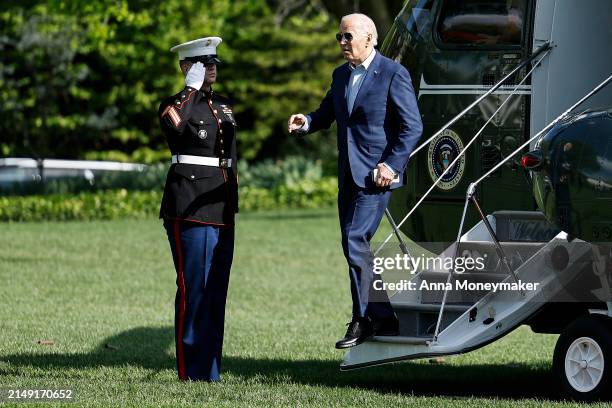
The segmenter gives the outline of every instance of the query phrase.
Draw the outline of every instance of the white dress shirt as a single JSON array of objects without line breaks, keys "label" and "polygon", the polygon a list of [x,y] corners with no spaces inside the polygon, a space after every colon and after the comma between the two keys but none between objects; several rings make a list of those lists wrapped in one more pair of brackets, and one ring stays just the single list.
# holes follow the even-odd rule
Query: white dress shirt
[{"label": "white dress shirt", "polygon": [[[349,114],[350,115],[355,100],[364,79],[367,71],[376,54],[375,48],[374,50],[373,48],[370,54],[359,66],[355,66],[349,62],[349,68],[351,71],[347,92],[347,106]],[[299,130],[299,131],[304,133],[308,131],[309,127],[308,119]]]},{"label": "white dress shirt", "polygon": [[347,104],[349,115],[353,109],[354,102],[365,77],[365,75],[369,67],[375,56],[376,52],[373,48],[370,54],[361,64],[355,66],[349,63],[349,67],[351,70],[351,74],[349,80],[347,92]]}]

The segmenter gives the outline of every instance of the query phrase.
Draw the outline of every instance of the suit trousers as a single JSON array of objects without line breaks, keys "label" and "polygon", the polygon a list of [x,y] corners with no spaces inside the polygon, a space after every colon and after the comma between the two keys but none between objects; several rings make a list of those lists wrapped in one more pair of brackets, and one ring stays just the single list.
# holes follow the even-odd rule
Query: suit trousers
[{"label": "suit trousers", "polygon": [[189,380],[216,381],[220,380],[221,360],[224,331],[225,306],[234,246],[234,226],[220,227],[176,220],[164,222],[171,249],[177,276],[177,291],[175,301],[175,335],[178,375],[181,380]]},{"label": "suit trousers", "polygon": [[339,184],[338,205],[343,251],[348,264],[351,289],[353,318],[368,318],[373,321],[395,317],[394,313],[385,291],[374,291],[373,286],[375,281],[381,280],[380,275],[373,273],[373,264],[374,256],[370,247],[370,242],[380,223],[388,204],[392,192],[388,189],[378,188],[361,188],[354,183],[350,169],[344,171],[345,177],[344,181]]}]

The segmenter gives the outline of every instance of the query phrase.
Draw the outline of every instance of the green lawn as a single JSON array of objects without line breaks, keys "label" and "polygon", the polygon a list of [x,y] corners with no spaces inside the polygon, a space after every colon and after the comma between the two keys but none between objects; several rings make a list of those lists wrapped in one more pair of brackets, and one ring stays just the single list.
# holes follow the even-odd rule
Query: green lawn
[{"label": "green lawn", "polygon": [[343,333],[350,311],[348,279],[340,247],[336,213],[332,210],[294,212],[240,214],[237,232],[237,245],[228,301],[222,383],[181,383],[176,379],[173,336],[173,306],[175,290],[175,275],[166,238],[160,220],[75,223],[0,224],[0,326],[0,383],[1,387],[75,389],[78,406],[160,406],[165,405],[258,406],[475,406],[569,406],[573,404],[558,401],[549,374],[551,356],[556,336],[534,334],[524,327],[500,341],[466,355],[446,359],[442,365],[426,361],[408,362],[342,373],[338,368],[343,354],[332,346]]}]

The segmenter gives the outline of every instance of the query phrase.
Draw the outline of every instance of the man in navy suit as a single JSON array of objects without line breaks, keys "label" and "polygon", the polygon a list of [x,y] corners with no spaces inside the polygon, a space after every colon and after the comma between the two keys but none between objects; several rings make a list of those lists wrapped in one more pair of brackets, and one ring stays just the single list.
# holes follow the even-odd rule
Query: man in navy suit
[{"label": "man in navy suit", "polygon": [[348,263],[353,306],[352,317],[345,337],[336,343],[336,348],[346,348],[360,344],[372,335],[399,335],[398,321],[385,293],[374,292],[373,283],[381,277],[373,273],[373,255],[369,244],[379,225],[393,189],[406,184],[406,168],[410,154],[422,134],[422,125],[410,76],[403,66],[379,54],[374,48],[377,43],[376,27],[370,18],[362,14],[352,14],[342,18],[339,32],[336,37],[347,62],[334,70],[331,87],[317,110],[307,115],[293,114],[288,121],[288,132],[302,134],[329,128],[333,122],[337,121],[338,167],[339,186],[338,205],[343,251]]}]

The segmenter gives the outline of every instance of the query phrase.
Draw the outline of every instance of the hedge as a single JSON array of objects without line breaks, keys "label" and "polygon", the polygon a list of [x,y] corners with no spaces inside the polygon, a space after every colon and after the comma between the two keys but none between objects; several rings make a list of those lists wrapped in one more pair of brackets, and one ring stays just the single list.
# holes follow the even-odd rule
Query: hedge
[{"label": "hedge", "polygon": [[[144,219],[157,216],[162,195],[160,190],[142,191],[129,191],[125,189],[85,192],[73,195],[62,194],[0,197],[0,222],[39,221],[104,220],[126,218]],[[293,184],[277,186],[271,190],[252,186],[241,186],[239,191],[240,195],[240,211],[246,211],[303,208],[316,208],[333,206],[336,201],[337,191],[337,180],[333,177],[325,177],[317,181],[305,180]]]},{"label": "hedge", "polygon": [[[43,182],[29,181],[31,182],[0,183],[0,197],[15,195],[21,196],[58,194],[62,195],[77,194],[83,192],[95,192],[105,190],[116,190],[125,189],[129,191],[140,191],[159,190],[163,189],[168,171],[169,163],[157,163],[146,167],[141,171],[119,172],[95,171],[93,179],[88,179],[81,177],[46,178]],[[300,156],[288,156],[282,159],[272,160],[268,159],[255,163],[249,163],[244,160],[238,161],[238,172],[241,183],[245,186],[262,188],[272,190],[282,185],[294,185],[307,181],[321,182],[323,178],[335,175],[336,163],[332,163],[334,171],[326,174],[321,160]],[[310,189],[305,184],[304,189]]]}]

